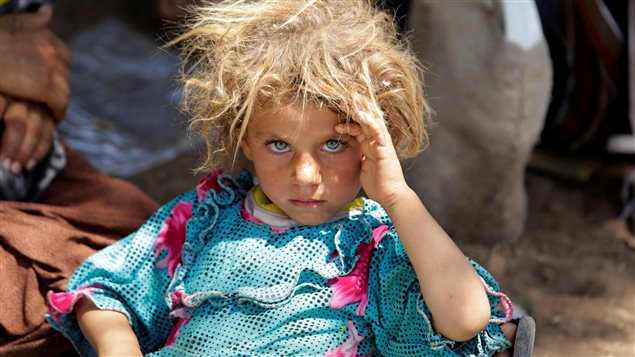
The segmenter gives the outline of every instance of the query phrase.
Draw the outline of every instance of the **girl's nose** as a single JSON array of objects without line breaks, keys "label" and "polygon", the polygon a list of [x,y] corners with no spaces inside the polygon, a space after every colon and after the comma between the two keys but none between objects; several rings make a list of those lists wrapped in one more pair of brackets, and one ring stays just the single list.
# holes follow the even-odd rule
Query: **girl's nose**
[{"label": "girl's nose", "polygon": [[321,178],[320,174],[320,170],[319,163],[309,154],[301,154],[295,162],[294,173],[296,181],[301,184],[318,184]]}]

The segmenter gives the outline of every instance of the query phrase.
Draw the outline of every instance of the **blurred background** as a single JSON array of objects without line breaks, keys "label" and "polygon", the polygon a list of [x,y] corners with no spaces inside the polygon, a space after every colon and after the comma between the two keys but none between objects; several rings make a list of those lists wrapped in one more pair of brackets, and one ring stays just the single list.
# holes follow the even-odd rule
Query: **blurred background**
[{"label": "blurred background", "polygon": [[[635,356],[635,197],[635,117],[633,105],[634,67],[635,6],[633,0],[445,1],[386,1],[381,5],[395,13],[404,34],[427,69],[426,91],[435,113],[430,131],[431,147],[417,158],[404,164],[408,179],[431,211],[457,241],[465,253],[489,269],[517,305],[537,320],[536,356]],[[200,139],[188,136],[179,107],[180,89],[174,77],[178,72],[178,54],[172,49],[160,49],[177,27],[184,0],[55,0],[52,28],[73,50],[72,91],[67,116],[60,129],[68,143],[106,174],[127,179],[161,203],[193,187],[198,181],[192,170],[196,167]]]}]

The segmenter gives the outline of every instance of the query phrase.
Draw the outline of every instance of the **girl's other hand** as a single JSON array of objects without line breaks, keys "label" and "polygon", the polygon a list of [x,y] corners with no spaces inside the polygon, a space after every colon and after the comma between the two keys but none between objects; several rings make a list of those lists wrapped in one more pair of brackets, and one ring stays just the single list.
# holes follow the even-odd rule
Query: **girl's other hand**
[{"label": "girl's other hand", "polygon": [[346,134],[356,138],[360,144],[363,156],[362,161],[360,178],[362,186],[368,197],[380,203],[386,210],[397,204],[400,196],[410,190],[405,180],[401,166],[389,132],[384,121],[380,110],[363,109],[354,104],[348,110],[344,105],[340,105],[340,109],[349,116],[351,122],[339,124],[334,129],[341,134]]}]

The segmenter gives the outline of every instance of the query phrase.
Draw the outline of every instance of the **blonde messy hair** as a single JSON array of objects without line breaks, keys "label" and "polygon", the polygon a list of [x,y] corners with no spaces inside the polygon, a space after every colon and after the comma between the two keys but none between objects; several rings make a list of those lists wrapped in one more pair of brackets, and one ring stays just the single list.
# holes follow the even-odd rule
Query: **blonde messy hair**
[{"label": "blonde messy hair", "polygon": [[339,112],[340,102],[348,113],[352,109],[364,109],[384,118],[400,158],[414,157],[428,141],[425,125],[429,110],[423,95],[421,67],[409,47],[399,40],[393,17],[376,9],[366,0],[228,0],[209,3],[191,10],[185,33],[171,42],[182,46],[185,64],[182,79],[185,84],[183,106],[191,118],[190,128],[201,133],[207,144],[206,158],[199,169],[206,170],[235,162],[241,141],[254,110],[271,110],[283,105],[314,102]]}]

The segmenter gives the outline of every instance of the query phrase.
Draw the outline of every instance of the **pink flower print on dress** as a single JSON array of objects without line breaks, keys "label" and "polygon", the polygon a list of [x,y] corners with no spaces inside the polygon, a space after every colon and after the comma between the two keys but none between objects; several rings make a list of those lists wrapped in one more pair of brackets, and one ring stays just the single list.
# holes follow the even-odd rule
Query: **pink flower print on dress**
[{"label": "pink flower print on dress", "polygon": [[51,316],[58,324],[61,324],[61,317],[71,311],[76,303],[82,298],[87,295],[92,295],[94,292],[94,288],[104,288],[100,285],[85,285],[79,286],[76,290],[69,292],[54,293],[52,290],[47,292],[48,309]]},{"label": "pink flower print on dress", "polygon": [[360,316],[364,315],[368,302],[368,283],[370,263],[374,249],[382,238],[388,232],[388,227],[384,224],[374,229],[372,233],[373,242],[367,243],[360,243],[356,250],[356,254],[359,258],[351,272],[345,276],[336,277],[328,281],[327,286],[331,286],[333,290],[330,306],[332,308],[340,309],[345,306],[350,304],[360,302],[356,310],[356,314]]},{"label": "pink flower print on dress", "polygon": [[180,290],[176,290],[172,292],[171,297],[171,303],[172,307],[176,307],[180,304],[184,303],[184,299],[188,296],[182,291]]},{"label": "pink flower print on dress", "polygon": [[165,345],[166,347],[174,344],[180,333],[181,327],[186,324],[191,320],[191,317],[185,318],[184,316],[185,312],[185,308],[176,309],[172,314],[177,317],[177,319],[172,328],[166,341]]},{"label": "pink flower print on dress", "polygon": [[173,207],[171,214],[164,223],[152,248],[155,250],[155,258],[158,258],[162,250],[168,253],[163,259],[156,262],[155,266],[159,269],[163,269],[167,268],[169,276],[172,277],[177,266],[181,261],[182,248],[185,241],[186,229],[186,223],[192,216],[192,203],[187,201],[181,201]]},{"label": "pink flower print on dress", "polygon": [[196,187],[198,201],[201,202],[204,198],[206,194],[209,190],[214,190],[212,191],[218,192],[222,189],[218,182],[219,176],[223,173],[223,169],[218,169],[203,177],[201,179]]},{"label": "pink flower print on dress", "polygon": [[324,357],[357,357],[357,352],[359,344],[363,340],[364,336],[359,335],[352,321],[349,320],[347,324],[349,331],[349,336],[348,340],[334,350],[335,351],[328,350]]}]

